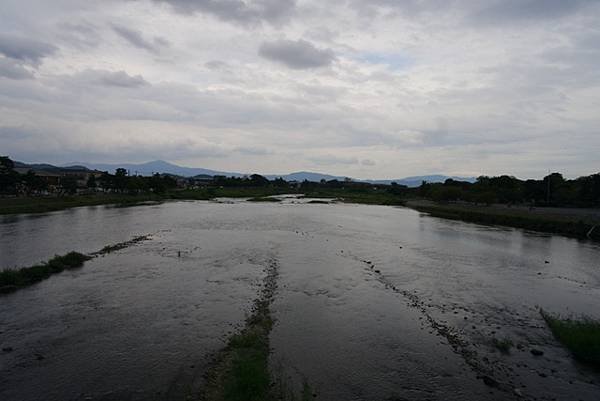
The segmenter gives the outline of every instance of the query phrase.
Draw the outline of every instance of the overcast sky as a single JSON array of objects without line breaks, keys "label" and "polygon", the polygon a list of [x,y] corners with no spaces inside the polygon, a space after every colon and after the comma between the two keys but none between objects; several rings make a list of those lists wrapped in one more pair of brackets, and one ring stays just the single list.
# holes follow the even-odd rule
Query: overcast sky
[{"label": "overcast sky", "polygon": [[542,177],[549,169],[573,177],[600,171],[600,1],[592,0],[369,0],[101,0],[0,0],[0,153],[27,162],[141,162],[160,158],[183,165],[231,171],[273,173],[309,170],[363,178],[391,178],[432,173],[471,175],[508,173],[520,177]]}]

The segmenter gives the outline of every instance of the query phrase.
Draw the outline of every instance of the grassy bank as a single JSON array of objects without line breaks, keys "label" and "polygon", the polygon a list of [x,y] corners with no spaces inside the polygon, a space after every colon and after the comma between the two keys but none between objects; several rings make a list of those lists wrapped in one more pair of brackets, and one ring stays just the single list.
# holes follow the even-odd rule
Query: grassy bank
[{"label": "grassy bank", "polygon": [[56,256],[46,262],[36,265],[19,269],[6,269],[0,272],[0,293],[9,293],[34,284],[46,279],[53,275],[69,269],[79,268],[87,261],[95,257],[107,254],[130,246],[143,241],[150,239],[149,235],[135,237],[128,241],[105,246],[100,250],[88,255],[73,251],[61,256]]},{"label": "grassy bank", "polygon": [[363,190],[326,188],[324,189],[317,189],[304,191],[303,193],[306,197],[313,198],[326,198],[335,199],[341,202],[376,205],[389,205],[396,206],[405,204],[405,199],[397,195],[388,192],[384,189],[374,190]]},{"label": "grassy bank", "polygon": [[28,213],[42,213],[82,206],[90,206],[110,204],[114,204],[120,206],[130,206],[149,201],[159,201],[164,199],[164,197],[152,194],[136,195],[106,194],[99,194],[95,195],[66,196],[62,197],[30,197],[8,198],[0,198],[0,215]]},{"label": "grassy bank", "polygon": [[6,293],[11,292],[24,287],[34,284],[47,278],[54,274],[70,269],[81,267],[88,260],[92,257],[76,252],[71,252],[64,255],[55,257],[44,263],[37,265],[16,270],[5,270],[0,273],[0,293]]},{"label": "grassy bank", "polygon": [[272,197],[255,197],[247,200],[247,201],[252,202],[269,202],[274,203],[281,202],[281,199],[276,198]]},{"label": "grassy bank", "polygon": [[[498,225],[563,235],[580,238],[587,238],[589,232],[596,223],[584,221],[576,216],[557,216],[550,213],[546,214],[538,209],[535,214],[522,209],[516,209],[456,204],[439,204],[430,202],[408,201],[407,206],[436,217],[466,221],[490,225]],[[593,231],[589,239],[600,240],[600,228]]]},{"label": "grassy bank", "polygon": [[578,320],[569,318],[565,319],[558,316],[554,316],[542,310],[540,312],[557,340],[570,350],[574,357],[579,361],[590,365],[600,369],[600,321],[596,321],[585,317]]}]

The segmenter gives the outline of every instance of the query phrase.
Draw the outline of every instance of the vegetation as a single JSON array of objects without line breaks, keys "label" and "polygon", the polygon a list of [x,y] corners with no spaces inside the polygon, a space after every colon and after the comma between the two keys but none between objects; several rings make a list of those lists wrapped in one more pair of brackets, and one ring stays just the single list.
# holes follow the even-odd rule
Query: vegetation
[{"label": "vegetation", "polygon": [[65,270],[77,268],[83,266],[85,262],[97,256],[113,252],[127,247],[139,242],[150,239],[150,235],[146,235],[136,237],[128,241],[116,244],[106,246],[102,249],[89,255],[82,254],[73,251],[61,256],[58,255],[44,263],[19,269],[6,269],[0,272],[0,293],[8,293],[29,286],[46,279],[52,275],[61,272]]},{"label": "vegetation", "polygon": [[99,251],[93,253],[92,255],[95,256],[99,255],[103,255],[117,251],[123,249],[140,242],[150,239],[150,235],[145,235],[141,236],[138,236],[128,241],[123,242],[105,246]]},{"label": "vegetation", "polygon": [[578,361],[600,368],[600,321],[593,320],[584,316],[579,320],[552,315],[542,310],[539,310],[542,316],[558,341],[560,341],[564,346],[570,350],[573,355]]},{"label": "vegetation", "polygon": [[513,343],[511,339],[507,338],[501,339],[493,338],[492,342],[493,342],[494,347],[498,349],[501,353],[508,354],[509,354],[512,347],[513,347]]},{"label": "vegetation", "polygon": [[254,198],[250,198],[246,201],[253,202],[281,202],[281,199],[276,198],[272,197],[252,197]]},{"label": "vegetation", "polygon": [[92,258],[91,257],[77,252],[71,252],[62,256],[56,256],[45,263],[16,270],[5,270],[0,273],[0,292],[10,292],[33,284],[43,280],[54,274],[70,269],[77,268],[83,266],[84,262]]},{"label": "vegetation", "polygon": [[217,362],[209,372],[206,389],[202,396],[202,400],[219,401],[265,401],[277,399],[271,389],[271,377],[268,364],[269,348],[269,334],[273,325],[273,321],[270,312],[270,307],[276,286],[278,272],[276,263],[272,262],[268,270],[261,296],[255,301],[253,314],[247,318],[245,327],[241,332],[231,337],[226,347],[217,358]]},{"label": "vegetation", "polygon": [[152,194],[142,194],[136,195],[109,193],[106,194],[100,193],[99,194],[81,195],[75,195],[56,197],[22,197],[0,198],[0,215],[26,213],[43,213],[75,207],[86,206],[91,206],[107,204],[112,204],[124,206],[135,205],[143,202],[164,200],[163,196]]},{"label": "vegetation", "polygon": [[598,223],[594,221],[584,221],[579,217],[564,215],[554,215],[550,213],[531,213],[525,209],[509,208],[497,208],[465,204],[443,204],[427,202],[409,201],[407,205],[417,210],[428,213],[432,216],[478,223],[483,224],[506,226],[583,238],[590,234],[589,239],[600,240],[600,230],[591,230]]}]

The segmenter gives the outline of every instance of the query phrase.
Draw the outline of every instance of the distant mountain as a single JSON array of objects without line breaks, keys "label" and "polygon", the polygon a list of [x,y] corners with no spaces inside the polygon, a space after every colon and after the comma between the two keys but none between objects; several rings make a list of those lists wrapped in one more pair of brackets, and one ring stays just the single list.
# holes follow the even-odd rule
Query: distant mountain
[{"label": "distant mountain", "polygon": [[305,180],[314,182],[318,182],[325,178],[326,181],[335,180],[344,181],[346,177],[329,175],[320,173],[301,171],[303,172],[296,172],[288,174],[278,175],[266,175],[265,177],[271,180],[281,177],[286,181],[296,181],[301,182]]},{"label": "distant mountain", "polygon": [[417,176],[407,177],[399,179],[389,180],[370,180],[367,182],[375,183],[384,184],[388,185],[394,182],[401,185],[405,185],[409,187],[416,187],[420,186],[423,181],[430,183],[442,183],[450,178],[457,181],[464,181],[472,183],[476,181],[476,177],[460,177],[456,176],[436,175],[426,175],[422,176]]},{"label": "distant mountain", "polygon": [[[81,162],[71,163],[61,167],[44,164],[29,165],[30,167],[37,166],[35,169],[51,171],[55,169],[92,169],[114,173],[117,168],[124,168],[132,174],[136,174],[148,176],[157,173],[171,174],[186,177],[193,177],[197,176],[204,177],[219,175],[240,177],[248,174],[218,171],[202,168],[198,168],[184,167],[163,161],[158,160],[140,164],[125,163],[119,164],[100,164]],[[424,181],[431,183],[436,183],[443,182],[449,178],[460,181],[476,182],[474,177],[460,177],[441,175],[423,175],[390,180],[354,180],[378,184],[384,184],[388,185],[392,182],[410,187],[417,187]],[[301,182],[305,180],[314,182],[335,180],[343,181],[347,178],[343,176],[337,176],[314,172],[301,171],[288,174],[275,175],[277,174],[264,175],[271,180],[280,177],[287,181],[296,181]]]},{"label": "distant mountain", "polygon": [[86,171],[89,169],[81,165],[76,165],[65,167],[60,167],[48,164],[43,163],[39,163],[29,164],[17,161],[14,161],[15,168],[20,169],[28,169],[36,171],[57,172],[66,170],[71,171]]},{"label": "distant mountain", "polygon": [[147,176],[157,173],[163,173],[187,177],[191,177],[200,175],[209,176],[221,175],[238,177],[244,175],[240,173],[216,171],[208,169],[184,167],[163,161],[159,160],[138,164],[125,163],[119,164],[100,164],[80,162],[71,163],[64,167],[75,165],[82,165],[90,169],[94,169],[111,173],[115,172],[117,168],[123,168],[129,171],[130,174],[135,174]]}]

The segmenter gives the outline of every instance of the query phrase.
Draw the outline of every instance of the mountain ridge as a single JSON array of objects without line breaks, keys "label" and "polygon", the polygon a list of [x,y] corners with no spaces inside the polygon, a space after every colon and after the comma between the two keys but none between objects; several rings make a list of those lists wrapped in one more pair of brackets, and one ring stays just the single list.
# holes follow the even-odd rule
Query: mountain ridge
[{"label": "mountain ridge", "polygon": [[[181,166],[161,160],[156,160],[138,164],[132,163],[111,164],[109,163],[98,163],[78,162],[68,163],[61,166],[61,168],[72,168],[75,166],[104,171],[108,171],[112,173],[118,168],[124,168],[132,174],[149,175],[156,173],[165,173],[187,177],[202,176],[214,176],[218,175],[239,177],[251,175],[237,172],[227,172],[203,168],[187,167]],[[413,176],[395,179],[351,179],[354,181],[388,185],[394,182],[400,185],[405,185],[411,187],[419,186],[424,181],[431,183],[443,182],[449,178],[460,181],[474,182],[476,177],[467,177],[449,176],[441,174],[429,174],[431,175]],[[302,181],[306,180],[316,182],[323,180],[345,180],[347,176],[340,176],[308,171],[300,171],[287,174],[264,174],[265,177],[272,180],[280,177],[287,181]],[[56,167],[54,166],[43,164],[45,166]]]}]

